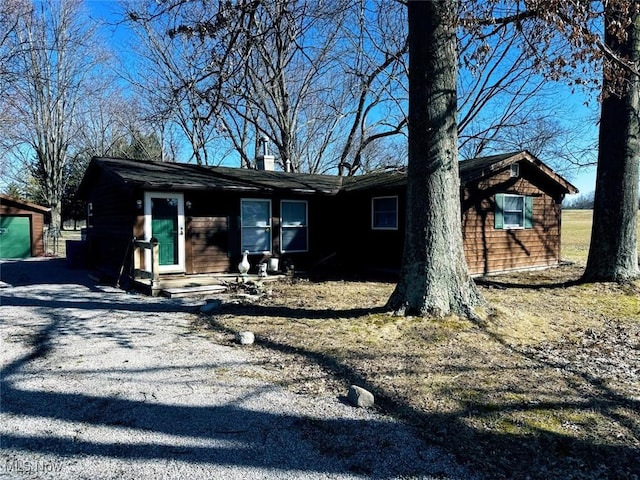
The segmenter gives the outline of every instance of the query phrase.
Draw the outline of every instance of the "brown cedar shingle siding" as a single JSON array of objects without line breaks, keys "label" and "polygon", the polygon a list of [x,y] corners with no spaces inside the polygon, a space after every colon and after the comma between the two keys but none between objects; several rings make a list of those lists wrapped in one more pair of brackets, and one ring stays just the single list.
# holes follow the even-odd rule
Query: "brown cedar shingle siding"
[{"label": "brown cedar shingle siding", "polygon": [[[527,174],[526,168],[522,168],[520,178],[511,178],[507,169],[491,177],[467,186],[463,194],[463,232],[466,257],[470,273],[481,274],[504,270],[555,265],[560,261],[560,207],[552,196],[522,176]],[[534,197],[533,204],[533,228],[504,230],[494,228],[495,212],[495,193],[515,193]]]}]

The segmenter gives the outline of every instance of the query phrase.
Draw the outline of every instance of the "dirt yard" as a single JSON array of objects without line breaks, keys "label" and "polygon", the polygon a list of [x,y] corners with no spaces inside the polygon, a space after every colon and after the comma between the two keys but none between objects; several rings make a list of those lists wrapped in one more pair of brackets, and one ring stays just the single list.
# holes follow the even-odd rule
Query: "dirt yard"
[{"label": "dirt yard", "polygon": [[265,286],[255,293],[262,295],[257,302],[227,304],[213,316],[200,316],[200,326],[221,343],[232,342],[234,331],[253,330],[259,340],[252,353],[262,360],[264,379],[280,383],[293,391],[322,395],[343,390],[350,382],[359,384],[374,391],[382,409],[418,426],[426,439],[437,444],[487,478],[640,479],[640,281],[627,285],[578,283],[588,250],[589,224],[585,212],[569,213],[564,217],[563,250],[575,263],[554,269],[492,277],[477,281],[487,304],[479,313],[479,322],[453,317],[443,319],[393,317],[382,309],[393,288],[393,283],[362,281],[347,282],[298,280]]}]

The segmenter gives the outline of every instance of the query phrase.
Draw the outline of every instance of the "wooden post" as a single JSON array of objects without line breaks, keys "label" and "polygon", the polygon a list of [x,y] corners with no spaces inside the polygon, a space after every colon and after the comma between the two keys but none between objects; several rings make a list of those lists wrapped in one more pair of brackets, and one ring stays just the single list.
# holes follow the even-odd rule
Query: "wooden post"
[{"label": "wooden post", "polygon": [[[159,243],[156,238],[152,238],[148,241],[133,240],[133,276],[134,280],[140,278],[149,279],[149,292],[152,296],[156,296],[160,291],[159,266]],[[146,260],[146,250],[150,250],[151,261],[149,266]]]},{"label": "wooden post", "polygon": [[159,284],[159,244],[158,240],[153,236],[150,241],[152,249],[151,279],[151,283],[152,289]]},{"label": "wooden post", "polygon": [[133,274],[135,278],[135,276],[137,271],[139,271],[141,267],[140,250],[140,246],[138,241],[134,238],[133,243]]}]

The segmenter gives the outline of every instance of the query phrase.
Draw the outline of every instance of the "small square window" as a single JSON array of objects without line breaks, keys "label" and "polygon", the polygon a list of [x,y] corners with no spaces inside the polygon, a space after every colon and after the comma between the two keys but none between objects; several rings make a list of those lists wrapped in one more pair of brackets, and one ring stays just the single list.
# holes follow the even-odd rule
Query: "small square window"
[{"label": "small square window", "polygon": [[372,229],[377,230],[398,230],[398,197],[394,196],[392,197],[377,197],[372,199]]},{"label": "small square window", "polygon": [[533,228],[533,197],[529,196],[513,194],[496,194],[495,201],[495,229],[518,229]]},{"label": "small square window", "polygon": [[505,195],[504,200],[504,208],[503,212],[504,218],[504,228],[524,228],[524,196]]}]

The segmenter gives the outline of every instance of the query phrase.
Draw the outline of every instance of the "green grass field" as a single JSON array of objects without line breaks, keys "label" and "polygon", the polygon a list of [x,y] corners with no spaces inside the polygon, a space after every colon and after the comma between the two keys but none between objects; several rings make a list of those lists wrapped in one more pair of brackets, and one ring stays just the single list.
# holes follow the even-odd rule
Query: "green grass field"
[{"label": "green grass field", "polygon": [[[562,214],[562,249],[561,254],[563,259],[571,261],[581,265],[585,265],[588,255],[590,240],[592,221],[592,210],[564,210]],[[640,215],[638,218],[638,228],[639,232],[638,239],[638,248],[640,252]]]}]

